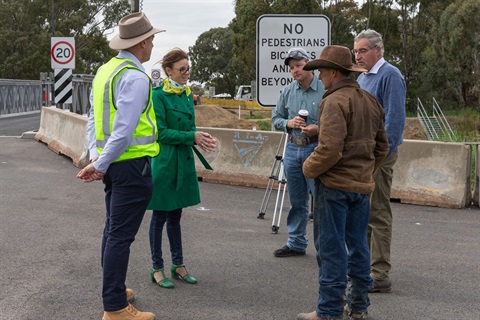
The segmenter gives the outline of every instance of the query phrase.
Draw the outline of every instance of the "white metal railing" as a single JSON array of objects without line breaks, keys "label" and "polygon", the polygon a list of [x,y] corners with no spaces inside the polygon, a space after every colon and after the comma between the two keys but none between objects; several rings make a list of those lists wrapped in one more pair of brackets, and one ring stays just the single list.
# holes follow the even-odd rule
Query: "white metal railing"
[{"label": "white metal railing", "polygon": [[417,117],[419,120],[429,140],[439,140],[439,137],[434,127],[430,117],[428,115],[420,99],[421,98],[417,98]]},{"label": "white metal railing", "polygon": [[453,142],[454,133],[436,100],[433,98],[432,116],[429,116],[422,103],[420,99],[421,98],[417,98],[417,116],[429,140],[435,140],[437,141],[446,138]]},{"label": "white metal railing", "polygon": [[446,130],[451,142],[453,139],[454,133],[452,129],[442,111],[435,98],[433,98],[433,113],[436,118],[439,119],[441,126],[444,130],[444,133]]}]

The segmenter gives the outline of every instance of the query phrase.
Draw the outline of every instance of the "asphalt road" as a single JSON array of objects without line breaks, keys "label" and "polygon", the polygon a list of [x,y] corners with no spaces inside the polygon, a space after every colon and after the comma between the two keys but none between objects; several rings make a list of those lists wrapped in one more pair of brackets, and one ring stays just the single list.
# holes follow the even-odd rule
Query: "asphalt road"
[{"label": "asphalt road", "polygon": [[[74,178],[77,170],[70,159],[54,153],[44,144],[31,139],[19,139],[23,132],[39,129],[40,113],[0,118],[0,287],[0,319],[10,320],[65,319],[102,319],[100,245],[104,219],[102,182],[85,184]],[[256,219],[265,190],[250,188],[200,183],[202,201],[200,205],[186,209],[182,220],[185,262],[193,275],[199,279],[198,285],[189,285],[175,281],[175,290],[162,289],[149,281],[148,272],[150,266],[148,227],[151,213],[147,212],[131,252],[127,285],[135,290],[137,297],[135,306],[142,310],[154,312],[158,319],[195,320],[295,319],[296,313],[314,310],[318,291],[317,269],[313,239],[308,247],[306,256],[280,259],[273,256],[273,251],[283,245],[287,238],[285,230],[286,210],[282,213],[279,234],[271,234],[274,195],[266,211],[265,220]],[[393,203],[394,225],[392,264],[393,293],[371,295],[370,320],[403,319],[480,320],[480,208],[446,209]],[[165,261],[169,261],[168,248],[164,243]],[[313,235],[311,222],[308,227],[309,236]]]},{"label": "asphalt road", "polygon": [[39,129],[41,113],[42,112],[38,111],[24,114],[6,115],[2,115],[0,118],[0,136],[21,136],[23,132],[31,131],[35,131]]},{"label": "asphalt road", "polygon": [[[74,178],[77,171],[70,159],[52,152],[44,144],[31,139],[0,137],[0,297],[0,319],[10,320],[77,319],[102,319],[100,249],[101,235],[104,221],[103,190],[101,182],[85,184]],[[149,281],[150,258],[148,240],[148,229],[151,213],[147,212],[131,251],[127,285],[135,290],[137,297],[135,306],[141,310],[154,312],[158,319],[193,320],[252,320],[256,319],[293,320],[298,313],[314,310],[318,292],[317,268],[312,240],[307,250],[307,256],[275,259],[272,252],[286,243],[285,212],[277,235],[271,233],[272,202],[267,208],[265,220],[256,219],[265,190],[259,189],[201,183],[202,204],[186,209],[182,220],[185,262],[189,270],[200,282],[195,286],[176,281],[173,290],[162,289]],[[371,294],[370,320],[434,319],[439,320],[480,320],[480,212],[479,208],[461,209],[446,209],[393,203],[394,219],[392,265],[393,292],[388,294]],[[170,261],[167,243],[164,247],[166,264]],[[311,222],[308,227],[309,237],[313,234]]]}]

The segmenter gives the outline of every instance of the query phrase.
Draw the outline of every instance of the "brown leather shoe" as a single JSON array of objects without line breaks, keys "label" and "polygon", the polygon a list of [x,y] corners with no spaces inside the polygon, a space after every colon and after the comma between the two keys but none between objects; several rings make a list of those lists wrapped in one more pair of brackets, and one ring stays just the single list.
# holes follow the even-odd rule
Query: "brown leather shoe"
[{"label": "brown leather shoe", "polygon": [[341,318],[330,318],[332,319],[321,318],[317,315],[316,311],[314,311],[310,313],[302,313],[297,315],[297,320],[344,320]]},{"label": "brown leather shoe", "polygon": [[132,289],[126,288],[126,294],[128,303],[132,303],[135,299],[134,291]]},{"label": "brown leather shoe", "polygon": [[392,288],[392,284],[390,280],[389,279],[381,280],[377,280],[373,279],[373,283],[374,285],[373,289],[369,288],[371,289],[370,292],[374,292],[387,293],[391,292]]},{"label": "brown leather shoe", "polygon": [[154,320],[156,316],[152,313],[148,312],[141,312],[135,308],[130,304],[125,308],[117,311],[109,312],[104,312],[104,314],[102,320]]}]

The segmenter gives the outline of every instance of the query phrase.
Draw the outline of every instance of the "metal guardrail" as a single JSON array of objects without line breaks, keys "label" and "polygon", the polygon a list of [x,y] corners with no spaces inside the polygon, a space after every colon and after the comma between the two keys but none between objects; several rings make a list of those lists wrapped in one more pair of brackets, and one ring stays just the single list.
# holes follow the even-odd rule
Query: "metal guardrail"
[{"label": "metal guardrail", "polygon": [[73,102],[71,106],[72,109],[70,111],[80,114],[87,114],[90,107],[90,101],[89,99],[94,75],[87,75],[81,74],[75,75],[74,73],[72,82],[73,84]]},{"label": "metal guardrail", "polygon": [[75,74],[72,77],[72,104],[55,104],[54,99],[54,78],[52,73],[40,73],[40,80],[27,80],[5,79],[0,79],[0,115],[4,115],[18,113],[33,111],[39,111],[44,106],[57,106],[58,108],[67,109],[78,114],[86,114],[90,107],[89,95],[90,95],[93,78],[93,75]]},{"label": "metal guardrail", "polygon": [[40,110],[42,106],[42,81],[38,80],[12,80],[0,79],[0,115],[10,114]]}]

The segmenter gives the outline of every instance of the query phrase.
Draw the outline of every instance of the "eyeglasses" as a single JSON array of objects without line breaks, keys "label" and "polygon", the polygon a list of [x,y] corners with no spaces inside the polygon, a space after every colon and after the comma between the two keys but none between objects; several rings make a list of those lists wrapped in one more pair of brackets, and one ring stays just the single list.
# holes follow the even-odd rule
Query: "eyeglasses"
[{"label": "eyeglasses", "polygon": [[361,49],[357,50],[353,49],[351,51],[353,55],[358,55],[356,54],[362,55],[366,54],[368,51],[373,49],[377,47],[378,46],[374,46],[374,47],[366,49]]},{"label": "eyeglasses", "polygon": [[186,67],[179,68],[181,69],[174,68],[174,69],[179,71],[182,74],[186,74],[186,73],[191,71],[190,65],[189,67],[185,68]]}]

